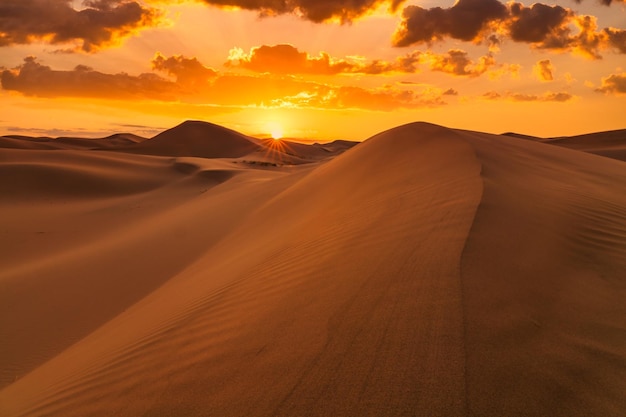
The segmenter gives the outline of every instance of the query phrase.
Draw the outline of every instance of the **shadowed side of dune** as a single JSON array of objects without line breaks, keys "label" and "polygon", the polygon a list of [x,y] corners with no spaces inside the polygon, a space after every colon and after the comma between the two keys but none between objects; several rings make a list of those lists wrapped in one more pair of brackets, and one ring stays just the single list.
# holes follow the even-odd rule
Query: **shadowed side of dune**
[{"label": "shadowed side of dune", "polygon": [[626,412],[626,272],[626,195],[622,191],[626,182],[626,170],[621,162],[583,153],[526,141],[465,132],[466,137],[475,148],[483,169],[484,193],[463,254],[462,275],[466,331],[468,414],[474,416],[621,416]]},{"label": "shadowed side of dune", "polygon": [[5,149],[0,152],[0,192],[14,199],[45,199],[56,198],[75,199],[102,198],[134,194],[149,191],[174,181],[181,176],[171,168],[171,161],[148,157],[132,157],[115,153],[90,153],[73,150],[61,150],[53,151]]},{"label": "shadowed side of dune", "polygon": [[240,225],[193,264],[99,330],[0,392],[0,406],[11,415],[153,415],[285,416],[302,415],[464,415],[465,406],[462,298],[459,271],[461,252],[481,195],[480,168],[471,147],[452,130],[416,123],[381,134],[321,166],[257,207]]}]

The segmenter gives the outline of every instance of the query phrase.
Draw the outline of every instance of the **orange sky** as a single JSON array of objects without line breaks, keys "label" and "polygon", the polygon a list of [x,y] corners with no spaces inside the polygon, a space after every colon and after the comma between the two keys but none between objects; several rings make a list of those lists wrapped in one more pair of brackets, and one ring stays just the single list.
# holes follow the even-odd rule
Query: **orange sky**
[{"label": "orange sky", "polygon": [[511,131],[541,136],[567,135],[626,127],[626,3],[622,0],[592,0],[539,3],[504,3],[497,0],[426,1],[400,0],[136,0],[2,0],[0,7],[0,134],[102,136],[115,132],[130,132],[149,137],[186,119],[206,120],[260,137],[278,129],[291,138],[363,140],[379,131],[419,119],[447,126],[496,133]]}]

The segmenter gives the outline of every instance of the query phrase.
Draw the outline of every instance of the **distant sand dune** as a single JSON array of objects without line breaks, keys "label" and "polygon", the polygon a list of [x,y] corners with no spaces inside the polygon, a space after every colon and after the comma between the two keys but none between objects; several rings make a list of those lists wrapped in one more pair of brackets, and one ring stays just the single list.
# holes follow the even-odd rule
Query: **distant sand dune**
[{"label": "distant sand dune", "polygon": [[587,152],[623,161],[626,161],[626,129],[595,133],[577,136],[549,139],[544,142]]},{"label": "distant sand dune", "polygon": [[140,144],[161,157],[117,152],[0,150],[0,171],[12,174],[16,181],[0,180],[9,197],[0,201],[0,218],[12,220],[0,229],[6,250],[0,256],[0,416],[364,416],[426,415],[431,416],[623,416],[626,412],[626,199],[626,165],[620,161],[538,142],[416,123],[385,131],[357,146],[340,142],[323,145],[285,144],[272,155],[270,145],[215,126],[190,122]]},{"label": "distant sand dune", "polygon": [[67,150],[72,149],[99,150],[114,149],[119,147],[132,145],[146,140],[146,138],[127,133],[121,134],[114,134],[104,138],[96,139],[74,138],[70,137],[50,138],[36,138],[16,135],[0,137],[0,148],[32,149],[45,150],[62,149]]},{"label": "distant sand dune", "polygon": [[125,148],[126,151],[154,155],[177,156],[192,156],[210,158],[235,158],[243,156],[258,149],[259,145],[246,136],[226,128],[204,122],[194,121],[187,121],[178,126],[161,133],[150,140],[138,143],[131,147]]}]

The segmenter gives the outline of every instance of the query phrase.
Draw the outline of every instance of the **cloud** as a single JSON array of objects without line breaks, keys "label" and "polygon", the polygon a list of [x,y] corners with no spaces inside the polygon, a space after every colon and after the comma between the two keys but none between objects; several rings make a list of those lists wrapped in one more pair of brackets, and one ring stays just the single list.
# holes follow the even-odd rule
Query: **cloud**
[{"label": "cloud", "polygon": [[575,97],[571,94],[566,92],[547,92],[541,95],[528,94],[518,93],[507,91],[502,94],[494,91],[491,91],[483,94],[482,98],[488,100],[502,100],[502,99],[519,102],[566,102],[571,100]]},{"label": "cloud", "polygon": [[442,99],[442,93],[437,90],[431,90],[427,88],[419,91],[411,90],[403,90],[390,87],[372,90],[368,90],[358,87],[350,87],[337,88],[327,100],[332,107],[339,108],[351,108],[355,109],[362,108],[379,111],[391,111],[402,108],[406,109],[428,107],[435,107],[447,104]]},{"label": "cloud", "polygon": [[451,49],[447,53],[439,54],[428,51],[427,52],[415,51],[399,57],[392,61],[376,60],[368,61],[364,58],[335,58],[322,51],[317,57],[301,51],[294,46],[285,44],[272,46],[264,45],[252,48],[249,53],[245,53],[241,48],[235,48],[231,49],[228,60],[225,65],[232,68],[237,67],[245,68],[260,73],[285,74],[308,74],[325,75],[348,74],[363,74],[374,75],[394,73],[416,73],[420,71],[420,66],[425,66],[434,71],[438,71],[457,76],[477,77],[487,72],[493,77],[508,73],[516,73],[517,66],[498,64],[492,54],[482,56],[475,62],[470,59],[466,51]]},{"label": "cloud", "polygon": [[615,94],[617,95],[626,94],[626,71],[618,74],[612,74],[602,79],[601,87],[594,90],[600,92],[607,94]]},{"label": "cloud", "polygon": [[551,6],[539,3],[532,4],[529,8],[520,3],[508,3],[509,14],[508,19],[505,23],[511,39],[517,42],[536,43],[549,43],[554,38],[561,38],[567,30],[566,25],[574,15],[574,12],[557,5]]},{"label": "cloud", "polygon": [[533,48],[575,53],[591,59],[601,59],[600,51],[613,50],[619,53],[626,53],[626,30],[611,28],[598,29],[597,20],[594,16],[577,15],[573,10],[556,5],[552,6],[540,3],[536,3],[528,6],[515,2],[510,2],[505,5],[496,0],[460,0],[449,8],[436,7],[428,9],[417,6],[407,6],[403,12],[403,18],[393,37],[393,45],[400,47],[421,44],[429,44],[449,38],[476,43],[486,42],[492,51],[497,50],[504,39],[528,44]]},{"label": "cloud", "polygon": [[446,9],[439,7],[428,9],[413,5],[406,7],[403,12],[403,19],[399,28],[394,35],[393,41],[394,45],[402,47],[422,43],[429,43],[449,37],[466,41],[475,41],[481,37],[483,31],[487,30],[491,22],[505,18],[507,14],[507,8],[497,0],[460,0],[451,7]]},{"label": "cloud", "polygon": [[[613,2],[614,1],[617,3],[624,2],[626,2],[626,0],[603,0],[599,0],[600,3],[606,6],[610,6]],[[577,3],[581,3],[583,1],[581,0],[573,0]]]},{"label": "cloud", "polygon": [[621,53],[626,55],[626,30],[622,30],[613,28],[605,28],[603,31],[604,37],[605,35],[611,47],[612,47]]},{"label": "cloud", "polygon": [[54,70],[47,66],[41,64],[33,57],[26,57],[22,65],[12,70],[6,70],[2,72],[0,79],[4,89],[18,91],[26,95],[44,97],[89,97],[118,99],[137,98],[172,99],[175,95],[178,86],[152,73],[145,73],[138,76],[132,76],[124,73],[112,74],[101,73],[83,65],[76,66],[73,70],[67,71]]},{"label": "cloud", "polygon": [[162,16],[157,9],[144,6],[135,1],[123,0],[112,0],[84,1],[86,8],[79,10],[74,9],[69,0],[2,0],[0,7],[0,47],[16,44],[28,44],[41,41],[53,44],[75,43],[77,48],[87,52],[92,52],[118,43],[138,30],[158,25]]},{"label": "cloud", "polygon": [[335,19],[339,20],[343,23],[348,22],[372,12],[382,6],[386,6],[394,12],[405,0],[201,0],[207,4],[220,7],[236,7],[249,10],[254,10],[259,12],[261,16],[271,16],[285,14],[294,14],[302,18],[313,22],[318,23]]},{"label": "cloud", "polygon": [[542,81],[554,81],[554,76],[553,78],[554,67],[550,60],[546,59],[547,60],[541,60],[537,62],[533,68],[533,72],[538,79]]},{"label": "cloud", "polygon": [[[354,86],[341,86],[300,80],[293,77],[268,75],[250,76],[218,73],[203,66],[197,59],[180,56],[167,57],[157,54],[152,62],[155,70],[163,71],[176,77],[176,81],[167,80],[154,73],[146,73],[135,76],[124,73],[106,74],[85,66],[78,66],[71,70],[55,70],[38,62],[35,57],[27,57],[22,65],[10,70],[3,70],[0,79],[3,89],[16,91],[28,96],[51,97],[88,97],[102,99],[138,99],[195,104],[217,107],[310,107],[324,109],[357,109],[381,111],[389,111],[401,108],[418,108],[444,105],[444,91],[425,85],[420,85],[410,89],[387,87],[370,89]],[[189,89],[190,82],[195,87]]]},{"label": "cloud", "polygon": [[399,89],[388,87],[370,89],[354,86],[339,86],[315,82],[302,81],[288,77],[277,78],[265,75],[259,76],[224,75],[216,79],[207,92],[207,96],[211,97],[213,103],[222,105],[294,108],[343,109],[358,109],[378,111],[390,111],[402,108],[417,108],[439,106],[445,104],[440,91],[427,86],[421,86],[416,89]]},{"label": "cloud", "polygon": [[422,54],[420,61],[428,64],[431,70],[438,71],[453,75],[460,76],[477,77],[489,71],[492,76],[496,77],[505,72],[516,73],[516,66],[507,66],[496,63],[494,56],[490,54],[481,57],[474,63],[468,56],[467,52],[456,49],[452,49],[444,54],[436,54],[429,51]]},{"label": "cloud", "polygon": [[231,67],[239,66],[257,72],[267,72],[275,74],[319,74],[332,75],[344,72],[353,72],[358,64],[349,62],[345,60],[338,60],[331,58],[326,52],[321,52],[318,57],[313,57],[306,53],[300,51],[292,45],[283,44],[272,46],[264,45],[252,48],[247,55],[241,48],[233,48],[230,53],[226,66]]},{"label": "cloud", "polygon": [[203,65],[195,58],[187,58],[181,55],[177,55],[167,58],[157,52],[151,63],[154,70],[164,72],[175,77],[178,84],[188,87],[193,88],[206,83],[208,80],[217,76],[216,71]]}]

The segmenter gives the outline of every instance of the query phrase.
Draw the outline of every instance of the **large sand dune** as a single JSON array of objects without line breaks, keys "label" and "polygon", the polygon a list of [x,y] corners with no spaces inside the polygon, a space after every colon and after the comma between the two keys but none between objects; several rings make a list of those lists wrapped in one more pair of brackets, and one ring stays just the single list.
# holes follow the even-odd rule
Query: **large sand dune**
[{"label": "large sand dune", "polygon": [[585,152],[522,139],[414,123],[383,132],[352,148],[352,144],[307,145],[256,140],[213,125],[189,122],[152,139],[123,144],[117,151],[77,149],[69,145],[51,150],[13,145],[25,138],[10,138],[11,149],[0,149],[0,244],[0,416],[31,416],[624,416],[626,407],[626,163]]}]

